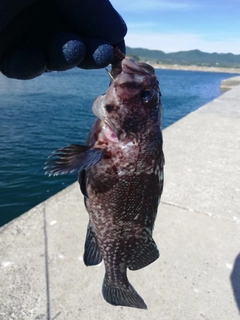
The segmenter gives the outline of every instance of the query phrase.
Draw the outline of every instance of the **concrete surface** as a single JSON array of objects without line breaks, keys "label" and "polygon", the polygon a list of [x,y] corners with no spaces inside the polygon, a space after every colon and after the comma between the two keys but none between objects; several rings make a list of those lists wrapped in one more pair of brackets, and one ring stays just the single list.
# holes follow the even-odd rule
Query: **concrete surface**
[{"label": "concrete surface", "polygon": [[237,76],[227,79],[221,81],[221,83],[220,87],[222,91],[226,91],[229,90],[238,85],[240,85],[240,76]]},{"label": "concrete surface", "polygon": [[82,258],[88,217],[84,208],[81,194],[76,183],[67,188],[0,229],[0,319],[34,320],[119,319],[204,320],[236,320],[240,318],[240,138],[240,85],[164,130],[164,149],[166,158],[165,175],[165,187],[155,227],[154,238],[161,252],[161,257],[151,265],[139,271],[128,272],[130,281],[148,305],[148,311],[129,308],[111,306],[104,301],[101,295],[101,287],[104,274],[103,265],[92,267],[85,267]]}]

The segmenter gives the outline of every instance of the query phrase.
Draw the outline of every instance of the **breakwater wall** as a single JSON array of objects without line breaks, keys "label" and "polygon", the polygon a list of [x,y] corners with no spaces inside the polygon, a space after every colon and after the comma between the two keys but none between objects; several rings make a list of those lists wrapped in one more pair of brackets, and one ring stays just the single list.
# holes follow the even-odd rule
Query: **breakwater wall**
[{"label": "breakwater wall", "polygon": [[240,76],[236,76],[228,79],[222,80],[222,81],[220,86],[221,90],[225,91],[230,90],[234,87],[240,85]]}]

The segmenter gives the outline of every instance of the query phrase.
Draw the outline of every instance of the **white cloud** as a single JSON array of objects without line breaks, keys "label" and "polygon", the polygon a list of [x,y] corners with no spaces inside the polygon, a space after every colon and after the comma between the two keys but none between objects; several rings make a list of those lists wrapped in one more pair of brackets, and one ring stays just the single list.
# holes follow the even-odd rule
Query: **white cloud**
[{"label": "white cloud", "polygon": [[209,40],[200,35],[194,34],[189,33],[189,34],[184,33],[174,34],[164,34],[160,33],[156,34],[152,33],[146,34],[133,33],[129,32],[125,39],[127,46],[133,47],[140,47],[150,49],[163,50],[161,51],[168,52],[184,51],[189,50],[198,49],[205,52],[211,52],[226,53],[230,52],[236,54],[240,54],[240,43],[239,38],[224,37],[224,40],[213,40],[213,37]]}]

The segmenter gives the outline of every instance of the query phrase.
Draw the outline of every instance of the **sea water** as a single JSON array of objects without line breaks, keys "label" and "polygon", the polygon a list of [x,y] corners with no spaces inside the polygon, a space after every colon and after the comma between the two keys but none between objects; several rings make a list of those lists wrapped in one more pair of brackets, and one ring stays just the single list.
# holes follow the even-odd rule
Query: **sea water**
[{"label": "sea water", "polygon": [[[48,72],[35,79],[25,81],[9,79],[0,74],[0,226],[10,221],[77,180],[77,174],[52,177],[44,175],[43,165],[52,151],[73,143],[84,144],[91,125],[95,118],[91,109],[92,103],[97,96],[104,93],[109,84],[109,77],[104,69],[100,70],[83,70],[76,68],[65,72]],[[163,129],[220,95],[220,86],[221,80],[234,76],[234,74],[168,70],[160,70],[156,70],[161,87],[163,108]]]}]

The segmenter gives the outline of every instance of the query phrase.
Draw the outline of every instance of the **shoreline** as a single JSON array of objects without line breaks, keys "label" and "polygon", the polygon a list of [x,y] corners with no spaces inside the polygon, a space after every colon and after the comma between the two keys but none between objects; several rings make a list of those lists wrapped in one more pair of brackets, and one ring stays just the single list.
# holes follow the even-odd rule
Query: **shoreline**
[{"label": "shoreline", "polygon": [[227,73],[240,74],[240,68],[232,68],[214,67],[208,67],[192,65],[179,65],[157,64],[153,64],[149,63],[156,69],[160,69],[175,70],[194,71],[209,72],[211,72]]}]

